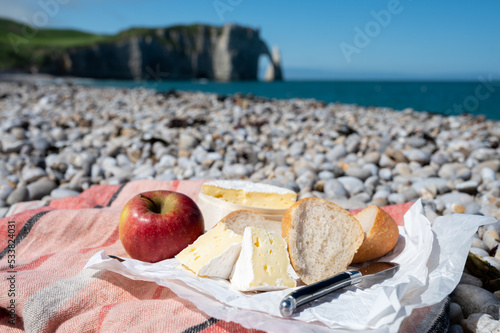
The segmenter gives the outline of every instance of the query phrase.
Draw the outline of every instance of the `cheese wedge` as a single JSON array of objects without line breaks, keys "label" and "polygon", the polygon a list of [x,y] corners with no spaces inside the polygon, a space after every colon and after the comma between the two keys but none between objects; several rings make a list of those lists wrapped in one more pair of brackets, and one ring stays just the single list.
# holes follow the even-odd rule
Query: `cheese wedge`
[{"label": "cheese wedge", "polygon": [[202,188],[204,194],[229,202],[237,204],[260,208],[275,209],[287,209],[297,200],[297,193],[288,189],[266,184],[256,183],[245,181],[233,181],[223,180],[205,183]]},{"label": "cheese wedge", "polygon": [[274,235],[260,228],[248,227],[244,230],[242,245],[242,249],[230,278],[231,284],[237,289],[243,291],[263,291],[276,290],[295,287],[297,282],[290,277],[288,270],[290,265],[286,242],[282,237]]},{"label": "cheese wedge", "polygon": [[239,256],[241,249],[242,236],[235,233],[226,227],[224,223],[219,223],[212,229],[201,236],[192,244],[176,255],[176,259],[187,268],[199,276],[208,277],[215,277],[224,279],[228,279]]}]

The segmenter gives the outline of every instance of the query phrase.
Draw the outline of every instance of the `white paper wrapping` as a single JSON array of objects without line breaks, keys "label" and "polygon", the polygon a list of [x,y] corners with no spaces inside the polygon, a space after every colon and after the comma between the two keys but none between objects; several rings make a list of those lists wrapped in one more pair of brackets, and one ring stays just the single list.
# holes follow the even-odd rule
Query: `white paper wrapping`
[{"label": "white paper wrapping", "polygon": [[202,311],[215,318],[238,323],[245,327],[274,332],[342,332],[347,331],[396,332],[404,319],[417,307],[423,307],[437,303],[452,292],[460,280],[472,239],[479,226],[495,222],[495,219],[482,216],[458,214],[437,218],[432,225],[423,214],[422,202],[417,201],[404,216],[405,226],[400,228],[400,238],[395,249],[379,261],[392,261],[400,264],[400,269],[393,277],[364,290],[355,286],[348,287],[323,297],[304,306],[291,318],[282,318],[279,311],[279,301],[293,289],[258,293],[243,293],[233,289],[228,281],[219,279],[201,278],[188,271],[182,269],[175,258],[152,264],[128,258],[123,263],[109,257],[104,251],[97,252],[88,262],[84,268],[106,269],[135,280],[153,281],[172,290],[179,296],[192,302]]}]

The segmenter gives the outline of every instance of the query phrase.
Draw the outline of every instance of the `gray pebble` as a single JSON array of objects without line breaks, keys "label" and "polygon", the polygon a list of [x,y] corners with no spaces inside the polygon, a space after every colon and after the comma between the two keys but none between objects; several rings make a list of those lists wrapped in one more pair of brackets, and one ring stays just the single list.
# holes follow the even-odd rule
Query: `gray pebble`
[{"label": "gray pebble", "polygon": [[193,148],[198,144],[198,140],[192,135],[188,133],[184,133],[179,136],[179,138],[178,145],[180,149],[188,149]]},{"label": "gray pebble", "polygon": [[305,170],[296,180],[296,182],[299,187],[301,191],[307,190],[311,190],[313,187],[316,177],[315,173],[309,170]]},{"label": "gray pebble", "polygon": [[306,145],[304,142],[300,141],[295,141],[297,142],[293,142],[289,148],[289,152],[290,156],[295,157],[301,156],[303,154],[306,147]]},{"label": "gray pebble", "polygon": [[58,127],[54,127],[50,132],[51,137],[55,140],[54,141],[58,142],[67,140],[67,137],[65,132],[62,128]]},{"label": "gray pebble", "polygon": [[387,199],[390,205],[391,204],[402,204],[406,202],[406,200],[405,196],[399,193],[391,193],[388,197]]},{"label": "gray pebble", "polygon": [[43,137],[36,137],[38,138],[33,138],[31,142],[34,149],[41,154],[46,154],[46,152],[49,148],[51,145],[50,141],[47,139]]},{"label": "gray pebble", "polygon": [[395,162],[390,158],[387,155],[383,154],[382,154],[379,161],[379,166],[382,168],[387,168],[391,169],[395,166]]},{"label": "gray pebble", "polygon": [[438,165],[442,165],[448,163],[449,163],[450,160],[447,154],[441,151],[436,151],[431,157],[431,162]]},{"label": "gray pebble", "polygon": [[469,181],[463,182],[456,185],[455,187],[458,191],[470,194],[474,194],[477,193],[479,184],[475,181],[471,180]]},{"label": "gray pebble", "polygon": [[480,163],[473,167],[472,172],[478,174],[480,174],[483,168],[488,168],[494,171],[495,172],[499,172],[500,170],[500,158],[499,160],[498,157],[495,159],[494,159]]},{"label": "gray pebble", "polygon": [[50,194],[52,190],[54,190],[57,186],[57,185],[54,181],[47,179],[41,179],[32,183],[27,186],[27,189],[29,193],[29,199],[32,200],[37,200],[41,199],[45,196]]},{"label": "gray pebble", "polygon": [[50,196],[54,199],[58,199],[75,196],[79,195],[80,193],[76,191],[67,189],[57,188],[50,192]]},{"label": "gray pebble", "polygon": [[368,163],[375,164],[375,165],[379,163],[381,156],[381,154],[377,151],[373,151],[366,153],[363,158],[364,158],[365,162]]},{"label": "gray pebble", "polygon": [[365,190],[365,187],[363,183],[360,179],[354,177],[348,176],[338,177],[337,179],[343,186],[347,192],[349,196],[352,196]]},{"label": "gray pebble", "polygon": [[0,146],[2,147],[2,151],[7,154],[12,153],[19,153],[25,144],[25,142],[21,140],[10,142],[12,141],[5,142],[4,140]]},{"label": "gray pebble", "polygon": [[497,154],[495,150],[490,148],[482,148],[475,150],[471,155],[471,157],[480,162],[482,162],[490,160],[497,158]]},{"label": "gray pebble", "polygon": [[368,205],[364,202],[353,199],[331,199],[328,201],[330,201],[347,210],[356,209],[361,209],[366,207]]},{"label": "gray pebble", "polygon": [[346,176],[354,177],[359,179],[363,181],[365,181],[368,177],[372,176],[372,172],[370,170],[360,167],[351,167],[346,170],[345,171]]},{"label": "gray pebble", "polygon": [[427,152],[423,150],[419,149],[411,149],[403,152],[406,157],[410,161],[416,162],[424,165],[429,163],[431,158],[431,155]]},{"label": "gray pebble", "polygon": [[322,171],[318,173],[318,178],[322,180],[326,180],[335,178],[335,174],[333,172],[325,170]]},{"label": "gray pebble", "polygon": [[30,199],[29,193],[26,187],[21,185],[22,186],[19,186],[7,197],[6,202],[7,204],[12,205],[16,203],[27,201]]},{"label": "gray pebble", "polygon": [[403,187],[402,190],[398,192],[405,197],[405,202],[413,201],[419,198],[419,194],[414,188],[410,186]]},{"label": "gray pebble", "polygon": [[496,180],[496,175],[494,171],[492,169],[488,168],[483,168],[481,171],[481,177],[483,182],[491,182]]},{"label": "gray pebble", "polygon": [[399,175],[404,177],[408,177],[411,176],[412,172],[411,168],[410,167],[407,163],[403,162],[401,162],[397,164],[396,165],[393,172],[394,174]]},{"label": "gray pebble", "polygon": [[177,158],[171,155],[163,155],[160,159],[157,164],[157,166],[174,167],[177,163]]},{"label": "gray pebble", "polygon": [[418,193],[421,193],[422,189],[425,189],[429,191],[433,192],[437,194],[440,193],[444,193],[448,191],[448,182],[444,179],[434,177],[430,177],[432,178],[422,179],[417,181],[412,184],[413,189]]},{"label": "gray pebble", "polygon": [[2,184],[4,185],[0,185],[0,200],[6,200],[9,195],[14,191],[14,189],[11,185],[7,184]]},{"label": "gray pebble", "polygon": [[358,151],[361,141],[360,136],[356,135],[352,135],[348,137],[346,141],[346,146],[345,148],[348,153],[355,153]]},{"label": "gray pebble", "polygon": [[47,175],[45,171],[46,170],[44,170],[40,168],[32,168],[25,170],[22,175],[22,180],[27,183],[30,183],[35,181]]},{"label": "gray pebble", "polygon": [[[388,148],[387,150],[386,148],[385,154],[390,158],[397,163],[404,163],[408,162],[408,159],[400,149]],[[385,166],[381,165],[379,166],[383,167]]]},{"label": "gray pebble", "polygon": [[375,175],[373,175],[366,179],[364,183],[366,189],[371,193],[373,193],[379,183],[379,177]]},{"label": "gray pebble", "polygon": [[341,144],[335,146],[326,153],[326,158],[331,162],[336,163],[342,158],[346,156],[347,154],[346,148],[342,145]]},{"label": "gray pebble", "polygon": [[335,198],[342,199],[347,199],[347,192],[343,185],[339,180],[335,179],[330,179],[325,181],[324,188],[323,190],[325,194],[326,198],[331,199]]},{"label": "gray pebble", "polygon": [[5,217],[9,210],[9,208],[7,207],[1,207],[0,210],[0,218],[1,218]]},{"label": "gray pebble", "polygon": [[464,318],[463,314],[462,309],[459,304],[458,304],[454,302],[450,302],[450,313],[449,315],[451,324],[460,324],[461,322]]},{"label": "gray pebble", "polygon": [[465,284],[459,284],[455,289],[451,295],[451,300],[461,306],[465,317],[475,313],[485,313],[490,315],[497,320],[499,319],[500,304],[500,300],[490,292],[477,286]]},{"label": "gray pebble", "polygon": [[384,180],[388,181],[392,180],[392,173],[390,169],[386,168],[381,168],[379,171],[379,177]]},{"label": "gray pebble", "polygon": [[452,192],[454,193],[448,193],[441,195],[436,198],[436,202],[437,204],[441,203],[444,207],[449,208],[454,204],[459,204],[464,206],[467,207],[467,205],[473,202],[474,202],[474,197],[468,194],[464,193]]},{"label": "gray pebble", "polygon": [[467,273],[463,272],[459,283],[462,284],[473,285],[478,287],[482,287],[482,283],[481,279]]},{"label": "gray pebble", "polygon": [[350,200],[355,201],[367,203],[368,202],[371,200],[371,196],[367,193],[366,192],[362,192],[357,194],[356,194],[350,198]]},{"label": "gray pebble", "polygon": [[457,179],[457,173],[456,168],[452,165],[454,164],[445,164],[440,167],[438,174],[440,178],[453,180],[456,179]]},{"label": "gray pebble", "polygon": [[26,134],[24,128],[19,127],[15,127],[11,129],[11,135],[15,138],[19,140],[23,140],[26,139]]},{"label": "gray pebble", "polygon": [[372,177],[378,174],[378,172],[379,168],[375,164],[371,163],[367,163],[365,164],[361,165],[362,169],[370,171]]}]

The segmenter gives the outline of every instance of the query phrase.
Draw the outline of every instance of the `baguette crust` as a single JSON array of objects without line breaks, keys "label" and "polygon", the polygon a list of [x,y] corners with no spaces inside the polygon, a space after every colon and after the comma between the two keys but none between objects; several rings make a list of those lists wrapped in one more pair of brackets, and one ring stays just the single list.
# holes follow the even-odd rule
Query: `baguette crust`
[{"label": "baguette crust", "polygon": [[393,250],[397,243],[399,236],[399,230],[397,225],[393,218],[386,212],[382,209],[375,205],[370,205],[354,216],[359,221],[363,228],[365,235],[364,241],[353,258],[353,263],[358,263],[375,259],[383,256]]},{"label": "baguette crust", "polygon": [[281,227],[282,236],[287,242],[289,254],[292,266],[304,283],[311,284],[330,277],[346,269],[351,262],[354,255],[363,242],[364,234],[361,225],[349,212],[329,201],[317,198],[305,198],[292,205],[283,216]]}]

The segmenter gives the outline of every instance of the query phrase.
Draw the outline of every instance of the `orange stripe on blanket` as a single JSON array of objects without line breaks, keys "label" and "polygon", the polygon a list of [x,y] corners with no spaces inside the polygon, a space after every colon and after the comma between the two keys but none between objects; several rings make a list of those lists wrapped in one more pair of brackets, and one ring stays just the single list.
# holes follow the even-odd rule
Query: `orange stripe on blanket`
[{"label": "orange stripe on blanket", "polygon": [[50,254],[44,255],[34,260],[30,263],[23,265],[22,265],[17,268],[17,271],[33,270],[38,268],[39,267],[51,257],[56,253],[52,253]]},{"label": "orange stripe on blanket", "polygon": [[101,309],[99,313],[98,320],[97,332],[99,332],[106,316],[110,310],[112,308],[118,304],[121,304],[119,303],[114,303],[112,304],[104,305]]},{"label": "orange stripe on blanket", "polygon": [[163,290],[167,288],[160,286],[154,291],[152,298],[153,299],[159,299],[162,294]]},{"label": "orange stripe on blanket", "polygon": [[171,191],[177,191],[178,187],[179,187],[180,181],[178,180],[173,180],[171,184]]},{"label": "orange stripe on blanket", "polygon": [[[0,235],[0,251],[8,246],[10,237],[7,237],[8,233],[8,230],[14,230],[13,237],[17,237],[19,233],[25,226],[26,222],[28,221],[39,213],[49,211],[53,209],[49,207],[45,206],[36,209],[30,210],[16,214],[15,215],[0,219]],[[14,225],[16,227],[9,227],[9,225]],[[9,223],[9,221],[12,222],[13,221],[15,223]]]}]

